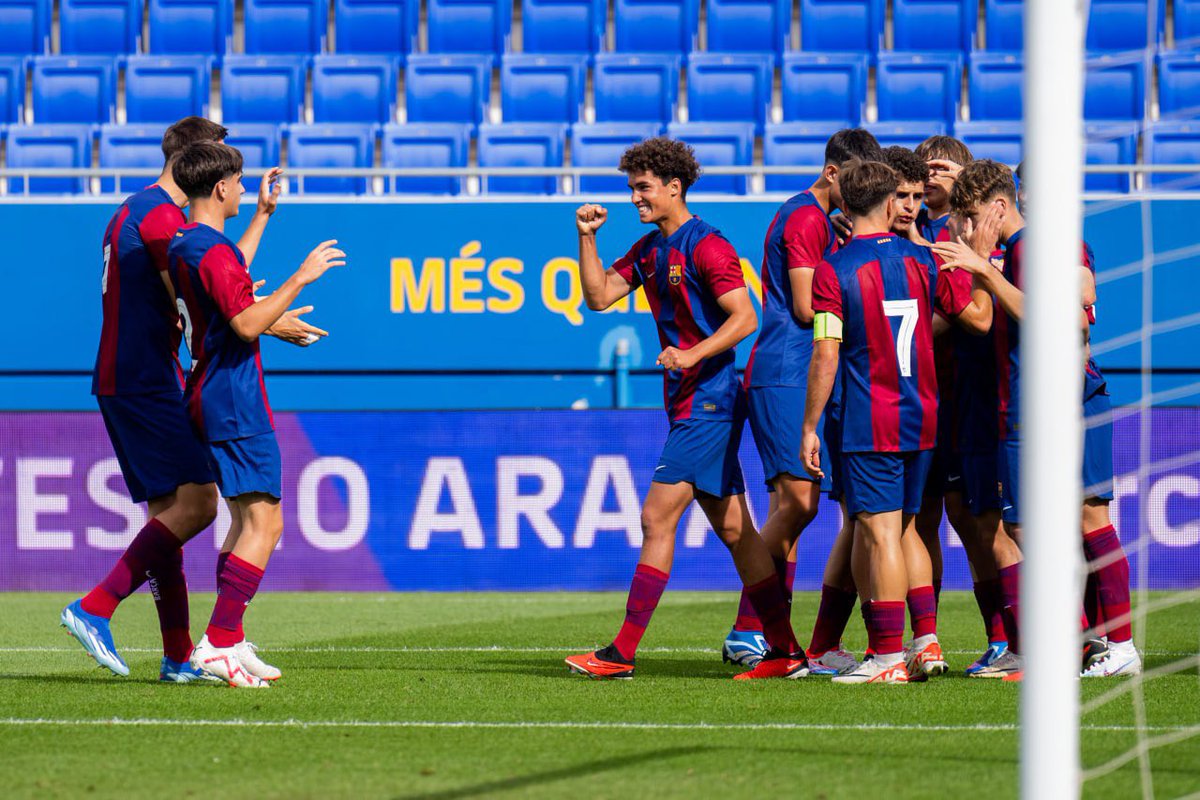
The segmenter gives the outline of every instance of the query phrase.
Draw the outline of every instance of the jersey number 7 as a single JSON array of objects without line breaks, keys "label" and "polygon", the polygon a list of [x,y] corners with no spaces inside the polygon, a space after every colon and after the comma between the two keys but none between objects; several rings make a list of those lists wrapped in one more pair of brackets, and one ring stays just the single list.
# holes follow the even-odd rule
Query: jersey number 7
[{"label": "jersey number 7", "polygon": [[896,349],[899,372],[902,377],[912,377],[911,350],[912,341],[919,315],[918,299],[913,298],[902,300],[884,300],[882,304],[885,315],[889,317],[900,317],[899,329],[896,336]]}]

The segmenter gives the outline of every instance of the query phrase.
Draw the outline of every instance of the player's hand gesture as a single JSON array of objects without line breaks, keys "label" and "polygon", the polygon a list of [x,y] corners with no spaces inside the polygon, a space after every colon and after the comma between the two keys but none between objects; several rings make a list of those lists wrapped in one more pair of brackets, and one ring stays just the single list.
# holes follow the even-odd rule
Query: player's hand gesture
[{"label": "player's hand gesture", "polygon": [[812,431],[803,435],[801,447],[801,459],[806,471],[814,478],[819,479],[824,477],[824,473],[821,468],[820,461],[821,442],[816,432]]},{"label": "player's hand gesture", "polygon": [[314,250],[310,252],[297,272],[297,275],[304,284],[310,284],[318,279],[330,268],[345,265],[346,254],[341,250],[334,247],[338,240],[327,240],[318,245]]},{"label": "player's hand gesture", "polygon": [[282,187],[281,178],[283,171],[281,167],[274,167],[266,173],[260,183],[258,198],[257,212],[270,216],[275,212],[279,195]]},{"label": "player's hand gesture", "polygon": [[265,333],[281,340],[302,347],[306,347],[328,335],[327,331],[311,325],[304,321],[300,317],[313,311],[314,307],[310,305],[286,311]]},{"label": "player's hand gesture", "polygon": [[699,359],[689,351],[673,347],[668,347],[656,358],[656,363],[669,371],[679,371],[686,370],[692,367],[697,363]]},{"label": "player's hand gesture", "polygon": [[843,212],[832,214],[829,218],[834,229],[839,245],[844,245],[852,236],[852,221],[850,217]]},{"label": "player's hand gesture", "polygon": [[957,179],[958,174],[962,171],[962,166],[955,162],[948,159],[932,159],[927,162],[931,172],[930,178],[935,179],[947,179],[951,182]]},{"label": "player's hand gesture", "polygon": [[995,250],[998,244],[1004,215],[1000,208],[998,203],[992,203],[983,214],[978,227],[972,226],[970,220],[967,221],[968,228],[963,238],[968,242],[977,254],[987,260]]},{"label": "player's hand gesture", "polygon": [[594,235],[607,219],[607,209],[602,206],[593,204],[586,204],[577,209],[576,216],[577,229],[581,235]]},{"label": "player's hand gesture", "polygon": [[974,275],[985,276],[994,269],[986,258],[982,257],[960,237],[955,241],[951,241],[935,243],[932,247],[933,252],[943,260],[941,269],[962,269]]},{"label": "player's hand gesture", "polygon": [[265,285],[266,281],[264,280],[260,280],[253,282],[252,293],[255,303],[260,302],[265,298],[258,296],[257,292]]},{"label": "player's hand gesture", "polygon": [[930,247],[933,245],[922,236],[915,222],[910,225],[905,233],[908,239],[913,243],[922,247]]}]

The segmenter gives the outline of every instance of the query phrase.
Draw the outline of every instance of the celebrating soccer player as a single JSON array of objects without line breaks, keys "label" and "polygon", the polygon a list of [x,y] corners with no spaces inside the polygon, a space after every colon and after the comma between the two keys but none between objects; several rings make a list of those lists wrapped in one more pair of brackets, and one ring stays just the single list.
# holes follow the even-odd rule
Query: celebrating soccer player
[{"label": "celebrating soccer player", "polygon": [[607,218],[607,210],[597,205],[582,205],[575,216],[579,237],[579,274],[589,309],[603,311],[642,286],[655,317],[663,349],[656,362],[663,367],[669,434],[642,509],[643,545],[628,596],[624,623],[612,644],[595,652],[567,657],[570,670],[598,678],[633,678],[637,647],[665,588],[673,560],[677,524],[691,501],[697,500],[717,534],[729,549],[771,649],[754,669],[736,678],[800,677],[808,668],[791,628],[788,604],[769,553],[750,519],[738,457],[745,399],[735,372],[735,345],[756,330],[757,320],[736,252],[714,227],[689,213],[685,194],[699,177],[699,166],[689,145],[659,136],[633,146],[623,154],[619,167],[626,175],[640,222],[655,225],[655,230],[638,240],[626,255],[605,270],[597,253],[596,234]]},{"label": "celebrating soccer player", "polygon": [[191,655],[192,666],[238,687],[262,687],[280,676],[279,670],[261,661],[243,635],[242,618],[259,585],[270,556],[282,532],[280,455],[264,384],[258,339],[282,316],[303,287],[317,280],[327,269],[344,264],[344,253],[328,240],[311,252],[297,271],[271,295],[256,302],[247,258],[238,245],[224,235],[225,221],[237,215],[241,194],[242,156],[237,150],[221,143],[199,143],[182,152],[174,167],[175,180],[190,202],[189,223],[180,227],[168,250],[168,270],[183,319],[185,341],[193,360],[184,395],[194,425],[207,443],[221,494],[230,506],[231,524],[219,561],[218,596],[207,631]]}]

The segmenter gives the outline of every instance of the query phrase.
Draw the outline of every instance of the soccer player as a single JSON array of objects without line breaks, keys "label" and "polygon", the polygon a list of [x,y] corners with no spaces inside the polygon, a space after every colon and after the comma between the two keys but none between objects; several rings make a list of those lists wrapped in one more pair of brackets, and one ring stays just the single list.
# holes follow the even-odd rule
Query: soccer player
[{"label": "soccer player", "polygon": [[841,193],[853,221],[853,240],[818,266],[813,282],[814,343],[803,429],[803,452],[806,468],[814,477],[822,476],[817,425],[831,394],[844,347],[842,454],[847,511],[855,517],[853,571],[863,605],[872,656],[850,673],[833,677],[835,683],[907,683],[909,678],[902,652],[907,577],[901,542],[905,535],[915,536],[914,522],[936,437],[937,391],[932,349],[935,309],[982,333],[991,323],[991,308],[985,297],[964,296],[940,276],[930,252],[891,233],[896,207],[897,174],[884,163],[859,161],[842,170]]},{"label": "soccer player", "polygon": [[[201,676],[187,664],[192,650],[189,626],[188,597],[180,547],[209,525],[216,514],[216,489],[207,451],[196,438],[182,404],[182,371],[178,360],[179,316],[165,276],[167,247],[184,218],[185,195],[172,178],[173,161],[191,143],[223,140],[227,129],[202,117],[187,117],[170,126],[163,135],[164,169],[154,184],[130,196],[113,215],[103,238],[102,327],[92,386],[132,501],[147,504],[149,520],[101,583],[62,611],[61,622],[96,661],[119,676],[130,672],[114,643],[109,622],[120,603],[148,579],[160,620],[164,651],[159,679],[171,682],[188,682]],[[256,242],[275,207],[277,194],[267,191],[268,181],[264,181],[254,221],[244,238]],[[318,331],[289,314],[276,333],[296,343]]]},{"label": "soccer player", "polygon": [[345,264],[344,253],[327,240],[311,252],[296,272],[272,294],[256,302],[246,259],[238,246],[223,234],[226,220],[237,215],[242,188],[242,154],[227,145],[209,142],[192,145],[181,154],[174,165],[175,180],[191,204],[188,224],[181,226],[168,248],[168,272],[181,309],[185,341],[194,361],[184,393],[193,424],[207,444],[219,488],[231,512],[231,527],[222,550],[216,603],[208,628],[191,655],[191,665],[236,687],[262,687],[281,675],[277,669],[260,661],[245,638],[241,620],[259,585],[270,556],[282,532],[280,457],[264,383],[258,340],[284,313],[302,289],[322,276],[327,269]]},{"label": "soccer player", "polygon": [[612,644],[595,652],[570,656],[565,660],[571,671],[597,678],[633,678],[637,647],[666,586],[673,558],[677,525],[688,505],[695,499],[728,549],[762,625],[770,650],[754,669],[735,678],[799,677],[807,673],[806,662],[792,631],[787,601],[770,556],[750,519],[738,457],[745,399],[735,372],[735,346],[758,326],[737,253],[715,228],[690,213],[685,196],[700,174],[692,149],[682,142],[658,136],[628,148],[618,166],[626,174],[639,220],[656,228],[633,245],[627,254],[605,270],[597,253],[596,234],[609,215],[604,207],[587,204],[577,210],[576,223],[579,236],[579,273],[588,308],[603,311],[642,286],[656,320],[663,349],[656,362],[664,368],[664,396],[671,428],[642,510],[643,545],[628,596],[625,621]]},{"label": "soccer player", "polygon": [[947,226],[950,221],[950,195],[956,178],[961,169],[973,161],[973,157],[965,143],[953,137],[935,134],[919,144],[915,150],[916,155],[928,164],[930,171],[925,186],[924,208],[918,217],[917,224],[920,235],[929,243],[949,240]]},{"label": "soccer player", "polygon": [[[775,563],[786,596],[790,599],[795,574],[798,537],[816,515],[822,484],[810,478],[800,459],[800,431],[812,343],[812,277],[817,264],[838,247],[829,213],[842,205],[837,178],[841,165],[849,160],[878,158],[881,151],[875,138],[864,129],[843,129],[828,139],[822,173],[809,189],[789,199],[778,210],[767,232],[762,265],[763,287],[763,323],[745,372],[750,424],[766,475],[770,504],[761,534]],[[849,571],[848,551],[839,560],[836,553],[829,559],[836,572],[840,561],[846,577],[826,582],[821,595],[827,623],[831,614],[843,620],[831,647],[809,655],[812,669],[837,671],[857,663],[841,651],[837,641],[857,599]],[[754,667],[766,650],[760,622],[747,593],[743,592],[734,625],[722,647],[723,660]]]}]

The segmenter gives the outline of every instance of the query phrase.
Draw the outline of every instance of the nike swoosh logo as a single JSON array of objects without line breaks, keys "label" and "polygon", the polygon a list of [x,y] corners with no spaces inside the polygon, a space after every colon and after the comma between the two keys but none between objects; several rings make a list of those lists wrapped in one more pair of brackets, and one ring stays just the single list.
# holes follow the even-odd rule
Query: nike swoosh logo
[{"label": "nike swoosh logo", "polygon": [[661,465],[656,467],[654,471],[656,472],[662,469],[666,468],[666,465]]}]

